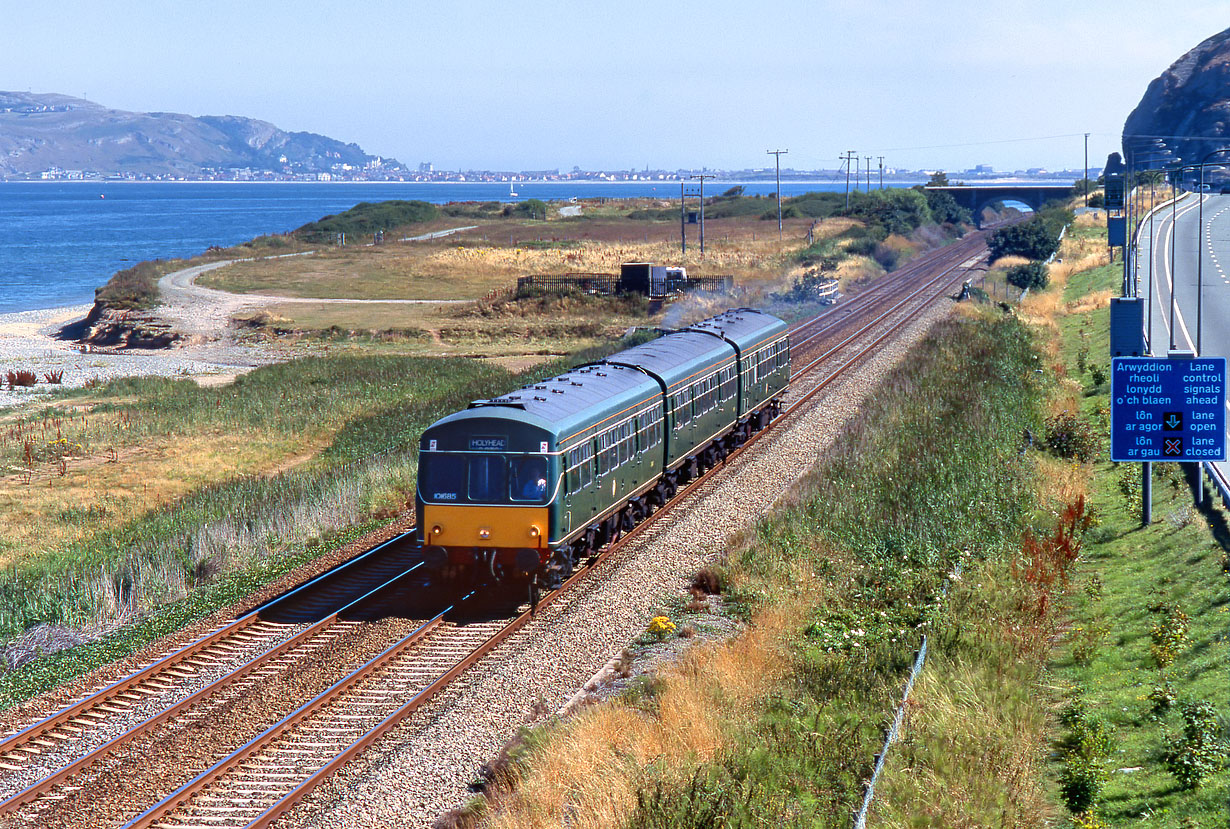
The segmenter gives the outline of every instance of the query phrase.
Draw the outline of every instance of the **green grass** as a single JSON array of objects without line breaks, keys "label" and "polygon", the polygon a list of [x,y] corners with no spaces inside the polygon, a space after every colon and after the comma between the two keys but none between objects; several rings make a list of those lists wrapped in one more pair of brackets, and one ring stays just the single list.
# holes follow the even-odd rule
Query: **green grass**
[{"label": "green grass", "polygon": [[[1091,503],[1101,516],[1101,526],[1090,533],[1072,601],[1073,630],[1060,647],[1052,668],[1057,683],[1086,698],[1091,713],[1108,721],[1113,731],[1113,749],[1106,766],[1109,773],[1096,810],[1110,826],[1147,825],[1162,827],[1224,827],[1230,796],[1230,771],[1224,770],[1196,790],[1181,789],[1160,758],[1167,739],[1182,728],[1177,702],[1167,710],[1157,709],[1150,695],[1167,681],[1177,699],[1206,700],[1215,706],[1221,718],[1223,741],[1228,735],[1230,672],[1230,581],[1227,577],[1226,513],[1217,506],[1202,514],[1191,509],[1191,495],[1173,464],[1155,467],[1153,524],[1141,529],[1138,504],[1129,502],[1120,485],[1140,478],[1138,464],[1094,464]],[[1107,365],[1108,334],[1105,310],[1063,320],[1063,355],[1071,375],[1083,383],[1082,415],[1104,430],[1108,396],[1107,385],[1095,386],[1090,372],[1077,369],[1078,354],[1087,349],[1086,361]],[[1151,652],[1151,629],[1161,621],[1163,605],[1175,605],[1190,618],[1186,641],[1164,676]],[[1067,290],[1068,301],[1097,290],[1118,290],[1122,277],[1121,264],[1112,265],[1072,277]]]},{"label": "green grass", "polygon": [[1033,509],[1031,464],[1019,449],[1023,428],[1034,425],[1041,392],[1032,337],[1015,319],[988,319],[944,324],[870,396],[865,410],[800,487],[795,503],[760,521],[750,542],[727,563],[726,578],[734,586],[728,597],[750,615],[806,572],[823,584],[824,602],[813,609],[791,650],[790,678],[752,723],[734,724],[734,742],[719,761],[699,766],[686,787],[672,786],[651,775],[643,789],[632,827],[700,827],[719,817],[734,825],[847,825],[917,645],[919,630],[963,628],[965,602],[950,606],[939,598],[940,581],[957,560],[998,560],[1012,549]]}]

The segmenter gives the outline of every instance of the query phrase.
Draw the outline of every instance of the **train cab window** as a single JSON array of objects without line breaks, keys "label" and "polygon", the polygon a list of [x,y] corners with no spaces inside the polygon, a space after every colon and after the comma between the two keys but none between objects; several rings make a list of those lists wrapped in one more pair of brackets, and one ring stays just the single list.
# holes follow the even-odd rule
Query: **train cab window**
[{"label": "train cab window", "polygon": [[548,466],[546,457],[532,456],[512,458],[510,465],[509,490],[511,500],[521,502],[544,503],[549,492],[548,479]]},{"label": "train cab window", "polygon": [[441,502],[456,502],[464,499],[466,480],[466,463],[465,456],[425,453],[421,456],[419,489],[425,500]]},{"label": "train cab window", "polygon": [[496,455],[476,455],[469,458],[468,492],[470,501],[484,503],[503,502],[505,498],[507,474],[504,457]]}]

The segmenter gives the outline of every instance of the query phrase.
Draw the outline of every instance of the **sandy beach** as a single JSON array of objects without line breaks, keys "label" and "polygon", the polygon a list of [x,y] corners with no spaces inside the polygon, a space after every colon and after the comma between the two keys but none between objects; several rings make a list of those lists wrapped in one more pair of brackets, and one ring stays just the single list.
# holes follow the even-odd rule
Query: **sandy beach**
[{"label": "sandy beach", "polygon": [[209,343],[169,349],[83,352],[76,342],[56,338],[63,326],[82,320],[91,309],[89,304],[75,306],[0,314],[0,379],[10,371],[32,371],[39,379],[34,387],[0,388],[0,408],[6,408],[43,396],[57,386],[46,383],[46,373],[62,372],[62,386],[81,387],[88,381],[147,375],[192,377],[203,384],[228,382],[237,375],[277,359],[268,352],[231,343]]}]

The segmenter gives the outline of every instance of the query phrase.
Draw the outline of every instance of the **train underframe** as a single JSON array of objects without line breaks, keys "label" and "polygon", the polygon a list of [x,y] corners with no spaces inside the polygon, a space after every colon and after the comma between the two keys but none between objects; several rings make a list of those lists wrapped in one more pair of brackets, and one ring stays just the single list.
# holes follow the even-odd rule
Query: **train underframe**
[{"label": "train underframe", "polygon": [[529,548],[510,550],[474,548],[471,556],[459,561],[455,551],[429,547],[424,550],[427,563],[447,581],[479,584],[489,581],[505,585],[515,594],[527,589],[531,603],[536,603],[540,591],[556,589],[574,573],[578,566],[593,558],[671,500],[682,487],[725,461],[727,457],[755,434],[768,426],[781,413],[781,399],[776,397],[680,464],[662,475],[653,486],[630,499],[620,508],[588,526],[570,541],[552,549],[544,562],[539,551]]}]

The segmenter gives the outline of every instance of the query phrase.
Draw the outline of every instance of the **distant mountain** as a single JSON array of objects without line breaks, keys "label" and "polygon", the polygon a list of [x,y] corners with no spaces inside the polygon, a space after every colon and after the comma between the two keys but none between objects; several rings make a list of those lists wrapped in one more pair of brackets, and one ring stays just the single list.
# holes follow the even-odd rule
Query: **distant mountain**
[{"label": "distant mountain", "polygon": [[306,132],[286,132],[267,122],[237,116],[192,116],[174,113],[139,113],[110,109],[87,100],[52,94],[35,94],[0,91],[0,177],[30,177],[57,170],[52,177],[61,177],[65,171],[144,177],[233,177],[251,174],[274,174],[291,177],[309,177],[324,173],[356,178],[361,171],[389,172],[402,169],[396,161],[368,155],[357,145]]},{"label": "distant mountain", "polygon": [[1207,39],[1178,59],[1159,77],[1150,83],[1142,99],[1125,123],[1123,140],[1125,151],[1129,153],[1134,149],[1140,154],[1155,154],[1159,144],[1186,163],[1197,163],[1210,151],[1230,145],[1230,28]]}]

